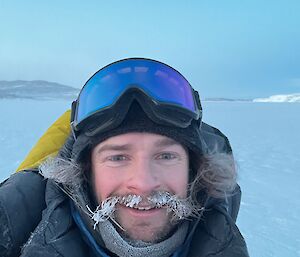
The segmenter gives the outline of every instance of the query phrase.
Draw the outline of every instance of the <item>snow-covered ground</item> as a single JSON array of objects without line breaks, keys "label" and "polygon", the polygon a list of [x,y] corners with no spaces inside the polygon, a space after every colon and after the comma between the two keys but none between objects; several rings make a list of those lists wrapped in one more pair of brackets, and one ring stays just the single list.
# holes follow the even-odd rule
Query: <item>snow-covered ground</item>
[{"label": "snow-covered ground", "polygon": [[243,194],[238,224],[248,244],[250,255],[256,257],[291,257],[300,256],[300,189],[299,185],[300,179],[300,155],[299,151],[300,139],[300,103],[242,103],[232,102],[222,103],[215,102],[213,103],[204,103],[204,120],[220,128],[230,139],[239,167],[239,182],[242,188]]},{"label": "snow-covered ground", "polygon": [[[300,103],[270,103],[248,102],[203,102],[204,121],[221,129],[230,139],[239,167],[239,182],[242,188],[243,194],[241,207],[238,219],[238,225],[247,242],[251,257],[291,257],[300,256],[300,170],[300,155],[299,151],[300,139]],[[51,123],[70,106],[70,102],[64,101],[50,101],[16,100],[0,100],[0,180],[4,179],[15,170],[30,149]]]},{"label": "snow-covered ground", "polygon": [[0,181],[6,177],[16,169],[39,138],[54,121],[71,106],[70,101],[61,100],[57,101],[44,101],[17,99],[10,100],[0,99]]}]

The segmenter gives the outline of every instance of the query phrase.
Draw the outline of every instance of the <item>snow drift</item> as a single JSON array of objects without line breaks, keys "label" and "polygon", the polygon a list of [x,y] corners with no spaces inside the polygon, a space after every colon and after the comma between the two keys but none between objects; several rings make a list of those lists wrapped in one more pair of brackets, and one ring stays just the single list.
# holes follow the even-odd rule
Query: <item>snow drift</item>
[{"label": "snow drift", "polygon": [[252,101],[255,102],[300,102],[300,93],[296,93],[296,94],[277,95],[274,95],[267,98],[257,98]]}]

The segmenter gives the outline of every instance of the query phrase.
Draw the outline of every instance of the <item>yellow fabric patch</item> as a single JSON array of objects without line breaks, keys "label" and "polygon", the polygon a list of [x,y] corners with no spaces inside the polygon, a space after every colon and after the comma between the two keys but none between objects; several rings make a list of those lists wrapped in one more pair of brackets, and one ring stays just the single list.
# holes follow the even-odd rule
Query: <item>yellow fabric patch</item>
[{"label": "yellow fabric patch", "polygon": [[17,169],[17,172],[23,170],[32,168],[36,168],[46,159],[51,156],[56,156],[58,152],[65,142],[71,131],[70,126],[70,120],[71,110],[68,110],[55,121],[48,129],[31,150],[25,159],[20,165]]}]

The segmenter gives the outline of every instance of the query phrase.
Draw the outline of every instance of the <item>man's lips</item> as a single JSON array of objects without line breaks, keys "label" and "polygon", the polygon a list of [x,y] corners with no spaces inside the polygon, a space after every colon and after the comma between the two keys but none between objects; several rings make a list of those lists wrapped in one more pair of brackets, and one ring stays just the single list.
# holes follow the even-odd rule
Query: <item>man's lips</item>
[{"label": "man's lips", "polygon": [[123,214],[127,213],[127,215],[129,215],[137,217],[153,217],[153,215],[160,215],[160,214],[164,209],[151,206],[137,206],[131,207],[120,204],[118,210],[119,208],[119,211],[123,212]]}]

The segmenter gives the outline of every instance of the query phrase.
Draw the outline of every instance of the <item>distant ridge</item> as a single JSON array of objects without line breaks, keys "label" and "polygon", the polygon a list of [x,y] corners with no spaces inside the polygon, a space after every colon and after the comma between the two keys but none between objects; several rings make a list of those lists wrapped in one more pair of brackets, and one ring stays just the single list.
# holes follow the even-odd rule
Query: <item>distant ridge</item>
[{"label": "distant ridge", "polygon": [[266,102],[264,103],[273,102],[282,103],[286,102],[293,103],[300,102],[300,93],[297,93],[293,94],[287,94],[277,95],[273,95],[269,97],[265,98],[246,99],[240,98],[224,98],[220,97],[210,98],[205,98],[204,101],[221,102]]},{"label": "distant ridge", "polygon": [[217,98],[205,98],[204,101],[214,101],[229,102],[250,102],[254,100],[252,99],[240,99],[228,98],[224,98],[218,97],[220,98],[215,97]]},{"label": "distant ridge", "polygon": [[274,95],[273,95],[267,98],[257,98],[252,101],[254,102],[288,102],[292,103],[296,102],[300,102],[300,93],[294,93],[296,94]]},{"label": "distant ridge", "polygon": [[64,99],[68,100],[75,99],[79,93],[79,89],[69,86],[61,84],[55,82],[51,82],[42,80],[35,80],[31,81],[19,80],[13,81],[0,81],[0,99],[15,99],[17,98],[42,100],[51,99]]}]

